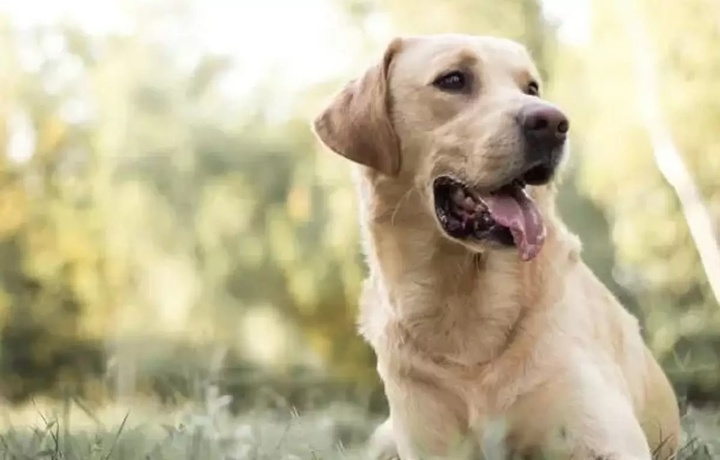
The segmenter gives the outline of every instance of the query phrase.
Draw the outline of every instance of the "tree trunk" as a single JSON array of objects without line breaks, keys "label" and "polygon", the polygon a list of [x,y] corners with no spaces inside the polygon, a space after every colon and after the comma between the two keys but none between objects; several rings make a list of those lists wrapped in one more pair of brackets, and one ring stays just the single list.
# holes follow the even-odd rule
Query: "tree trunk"
[{"label": "tree trunk", "polygon": [[720,245],[717,240],[711,216],[703,201],[700,191],[674,142],[672,134],[663,117],[659,100],[659,90],[658,73],[655,65],[653,51],[642,18],[635,0],[615,0],[615,7],[627,35],[633,56],[636,85],[637,103],[647,132],[651,142],[655,162],[662,175],[674,190],[680,202],[681,207],[716,302],[720,305]]}]

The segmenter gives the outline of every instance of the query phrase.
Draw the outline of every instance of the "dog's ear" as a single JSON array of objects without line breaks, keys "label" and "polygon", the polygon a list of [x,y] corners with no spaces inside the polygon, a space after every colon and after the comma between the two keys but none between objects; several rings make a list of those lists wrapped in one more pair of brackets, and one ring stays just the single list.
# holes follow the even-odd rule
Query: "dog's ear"
[{"label": "dog's ear", "polygon": [[394,56],[401,47],[401,38],[396,38],[388,45],[381,62],[369,68],[362,77],[347,84],[332,100],[313,122],[313,128],[318,138],[333,151],[355,162],[372,168],[390,176],[396,176],[400,169],[400,145],[389,114],[388,79],[390,65]]}]

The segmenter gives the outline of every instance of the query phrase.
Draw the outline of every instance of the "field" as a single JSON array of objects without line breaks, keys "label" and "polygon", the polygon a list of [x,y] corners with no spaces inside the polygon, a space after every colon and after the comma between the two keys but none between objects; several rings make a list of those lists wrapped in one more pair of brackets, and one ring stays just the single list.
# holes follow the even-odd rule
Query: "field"
[{"label": "field", "polygon": [[[133,404],[132,411],[115,406],[93,411],[78,402],[69,402],[57,408],[36,403],[17,411],[5,413],[2,419],[4,433],[0,437],[0,459],[136,460],[147,459],[170,460],[284,460],[361,459],[364,441],[379,420],[371,419],[362,408],[346,404],[335,404],[323,409],[301,414],[291,408],[273,411],[263,410],[233,417],[227,410],[229,397],[210,398],[202,404],[194,404],[171,413],[151,404]],[[684,416],[685,440],[679,459],[720,459],[720,414],[690,408]]]}]

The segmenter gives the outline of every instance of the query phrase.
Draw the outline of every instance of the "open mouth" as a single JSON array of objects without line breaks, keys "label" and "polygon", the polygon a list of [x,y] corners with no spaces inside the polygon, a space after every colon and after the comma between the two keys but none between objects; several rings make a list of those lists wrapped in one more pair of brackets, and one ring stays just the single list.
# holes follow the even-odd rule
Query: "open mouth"
[{"label": "open mouth", "polygon": [[[480,193],[458,180],[447,176],[439,176],[433,183],[436,215],[444,231],[453,238],[462,239],[488,240],[506,246],[517,246],[521,258],[526,261],[533,259],[541,250],[545,237],[545,227],[539,210],[526,190],[526,180],[517,179],[489,193]],[[547,182],[543,181],[528,181],[532,183]]]}]

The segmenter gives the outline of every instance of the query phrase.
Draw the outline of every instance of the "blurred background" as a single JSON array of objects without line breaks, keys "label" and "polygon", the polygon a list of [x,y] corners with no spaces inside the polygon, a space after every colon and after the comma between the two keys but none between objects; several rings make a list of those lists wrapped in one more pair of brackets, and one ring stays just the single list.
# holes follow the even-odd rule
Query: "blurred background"
[{"label": "blurred background", "polygon": [[440,32],[504,35],[524,43],[537,61],[546,82],[545,96],[565,109],[572,121],[572,157],[561,189],[561,213],[584,242],[584,259],[642,323],[646,339],[671,378],[682,403],[702,407],[720,402],[720,233],[720,88],[720,4],[715,0],[389,0],[126,0],[0,1],[0,395],[4,406],[21,408],[35,401],[73,401],[96,410],[108,404],[155,404],[167,409],[207,397],[209,387],[236,414],[258,407],[293,407],[301,413],[341,402],[380,416],[386,409],[371,350],[355,333],[356,300],[364,273],[349,163],[319,146],[309,130],[310,120],[339,87],[374,62],[394,35]]}]

